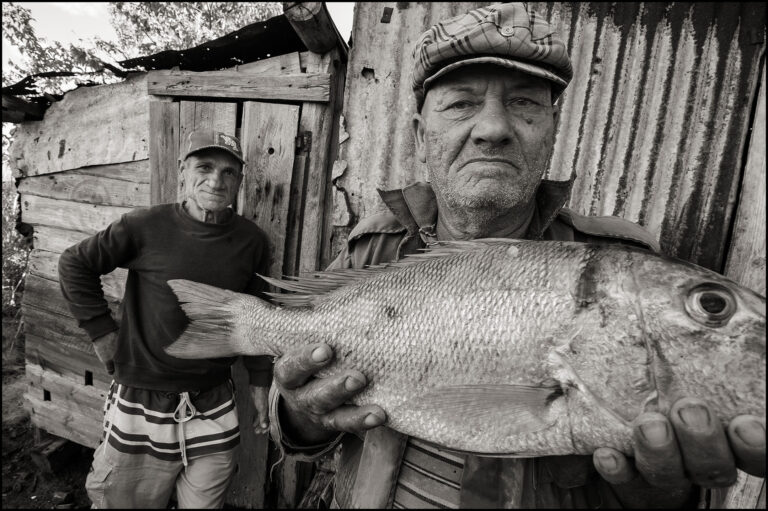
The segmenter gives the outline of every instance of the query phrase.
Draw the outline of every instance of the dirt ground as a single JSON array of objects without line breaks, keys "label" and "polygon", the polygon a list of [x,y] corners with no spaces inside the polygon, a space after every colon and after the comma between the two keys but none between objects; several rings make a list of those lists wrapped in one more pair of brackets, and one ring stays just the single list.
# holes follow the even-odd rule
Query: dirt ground
[{"label": "dirt ground", "polygon": [[[25,386],[24,375],[23,334],[13,341],[19,325],[15,320],[3,317],[2,329],[2,509],[89,509],[90,502],[84,489],[84,485],[94,451],[81,446],[74,447],[66,465],[58,469],[56,473],[43,474],[31,460],[30,451],[35,443],[35,434],[27,413],[23,406],[23,395]],[[41,439],[52,438],[46,432],[40,432]]]}]

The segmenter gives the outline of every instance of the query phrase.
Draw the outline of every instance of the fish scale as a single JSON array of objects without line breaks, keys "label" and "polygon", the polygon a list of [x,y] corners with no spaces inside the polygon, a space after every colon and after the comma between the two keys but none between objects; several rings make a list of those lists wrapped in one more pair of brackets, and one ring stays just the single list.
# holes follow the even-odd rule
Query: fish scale
[{"label": "fish scale", "polygon": [[[166,350],[175,357],[190,358],[267,354],[278,356],[310,343],[325,342],[334,349],[336,359],[316,376],[325,377],[347,368],[362,371],[371,384],[351,401],[355,404],[377,404],[386,411],[389,427],[449,449],[499,455],[537,456],[593,452],[597,447],[612,447],[631,454],[631,420],[652,405],[663,412],[677,397],[697,396],[710,402],[723,422],[743,412],[765,417],[765,298],[709,270],[633,247],[566,242],[501,240],[441,243],[424,253],[368,269],[318,272],[290,281],[264,280],[294,293],[274,296],[274,303],[188,281],[168,281],[191,321],[183,335]],[[702,308],[725,302],[728,314]]]}]

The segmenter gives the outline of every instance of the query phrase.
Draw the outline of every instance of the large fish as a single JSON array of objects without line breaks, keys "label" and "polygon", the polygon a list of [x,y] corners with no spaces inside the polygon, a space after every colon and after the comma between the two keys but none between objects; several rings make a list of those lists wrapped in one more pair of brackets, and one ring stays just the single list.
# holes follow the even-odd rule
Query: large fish
[{"label": "large fish", "polygon": [[267,280],[274,285],[298,293],[274,295],[282,307],[255,298],[184,280],[168,281],[192,323],[166,351],[179,358],[202,358],[238,355],[280,355],[307,343],[325,342],[335,350],[335,360],[320,376],[348,368],[359,369],[373,383],[351,401],[356,404],[379,404],[387,413],[389,427],[451,449],[478,453],[525,456],[587,454],[602,446],[632,453],[631,421],[644,410],[666,411],[681,396],[695,396],[710,402],[723,422],[743,413],[765,417],[765,298],[718,274],[694,265],[625,246],[497,239],[446,243],[397,263],[367,269],[318,272],[294,281]]}]

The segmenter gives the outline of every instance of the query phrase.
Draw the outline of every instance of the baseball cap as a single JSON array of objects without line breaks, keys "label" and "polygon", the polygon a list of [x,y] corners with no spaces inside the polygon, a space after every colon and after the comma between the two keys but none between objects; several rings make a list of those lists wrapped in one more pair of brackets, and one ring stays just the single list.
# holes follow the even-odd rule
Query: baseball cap
[{"label": "baseball cap", "polygon": [[214,148],[223,150],[228,152],[237,158],[241,163],[245,163],[242,153],[241,143],[237,137],[213,130],[195,130],[188,135],[181,153],[180,160],[184,160],[190,155],[204,149]]},{"label": "baseball cap", "polygon": [[412,85],[417,95],[425,93],[430,84],[439,77],[459,67],[473,64],[490,63],[517,70],[549,80],[552,84],[553,95],[556,99],[567,86],[573,75],[571,63],[564,43],[552,25],[543,17],[526,7],[526,3],[506,3],[479,8],[438,23],[422,34],[416,44],[413,51],[414,63],[412,74]]}]

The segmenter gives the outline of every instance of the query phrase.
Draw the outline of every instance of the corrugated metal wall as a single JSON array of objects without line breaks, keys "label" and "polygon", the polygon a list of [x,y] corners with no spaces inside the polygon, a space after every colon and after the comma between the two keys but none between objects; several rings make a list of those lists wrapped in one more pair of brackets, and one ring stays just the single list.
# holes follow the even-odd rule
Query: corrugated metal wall
[{"label": "corrugated metal wall", "polygon": [[[530,6],[556,24],[569,49],[576,75],[561,101],[562,113],[548,178],[567,179],[573,170],[578,174],[570,206],[584,214],[621,216],[646,226],[661,242],[663,251],[721,272],[740,181],[744,149],[759,72],[759,61],[765,45],[765,6],[760,3],[589,3],[534,3]],[[437,21],[489,2],[394,3],[356,3],[343,115],[348,138],[343,143],[335,171],[335,249],[358,219],[382,208],[375,188],[396,188],[413,181],[426,179],[426,169],[415,158],[410,124],[415,105],[410,89],[411,49],[419,34]]]}]

